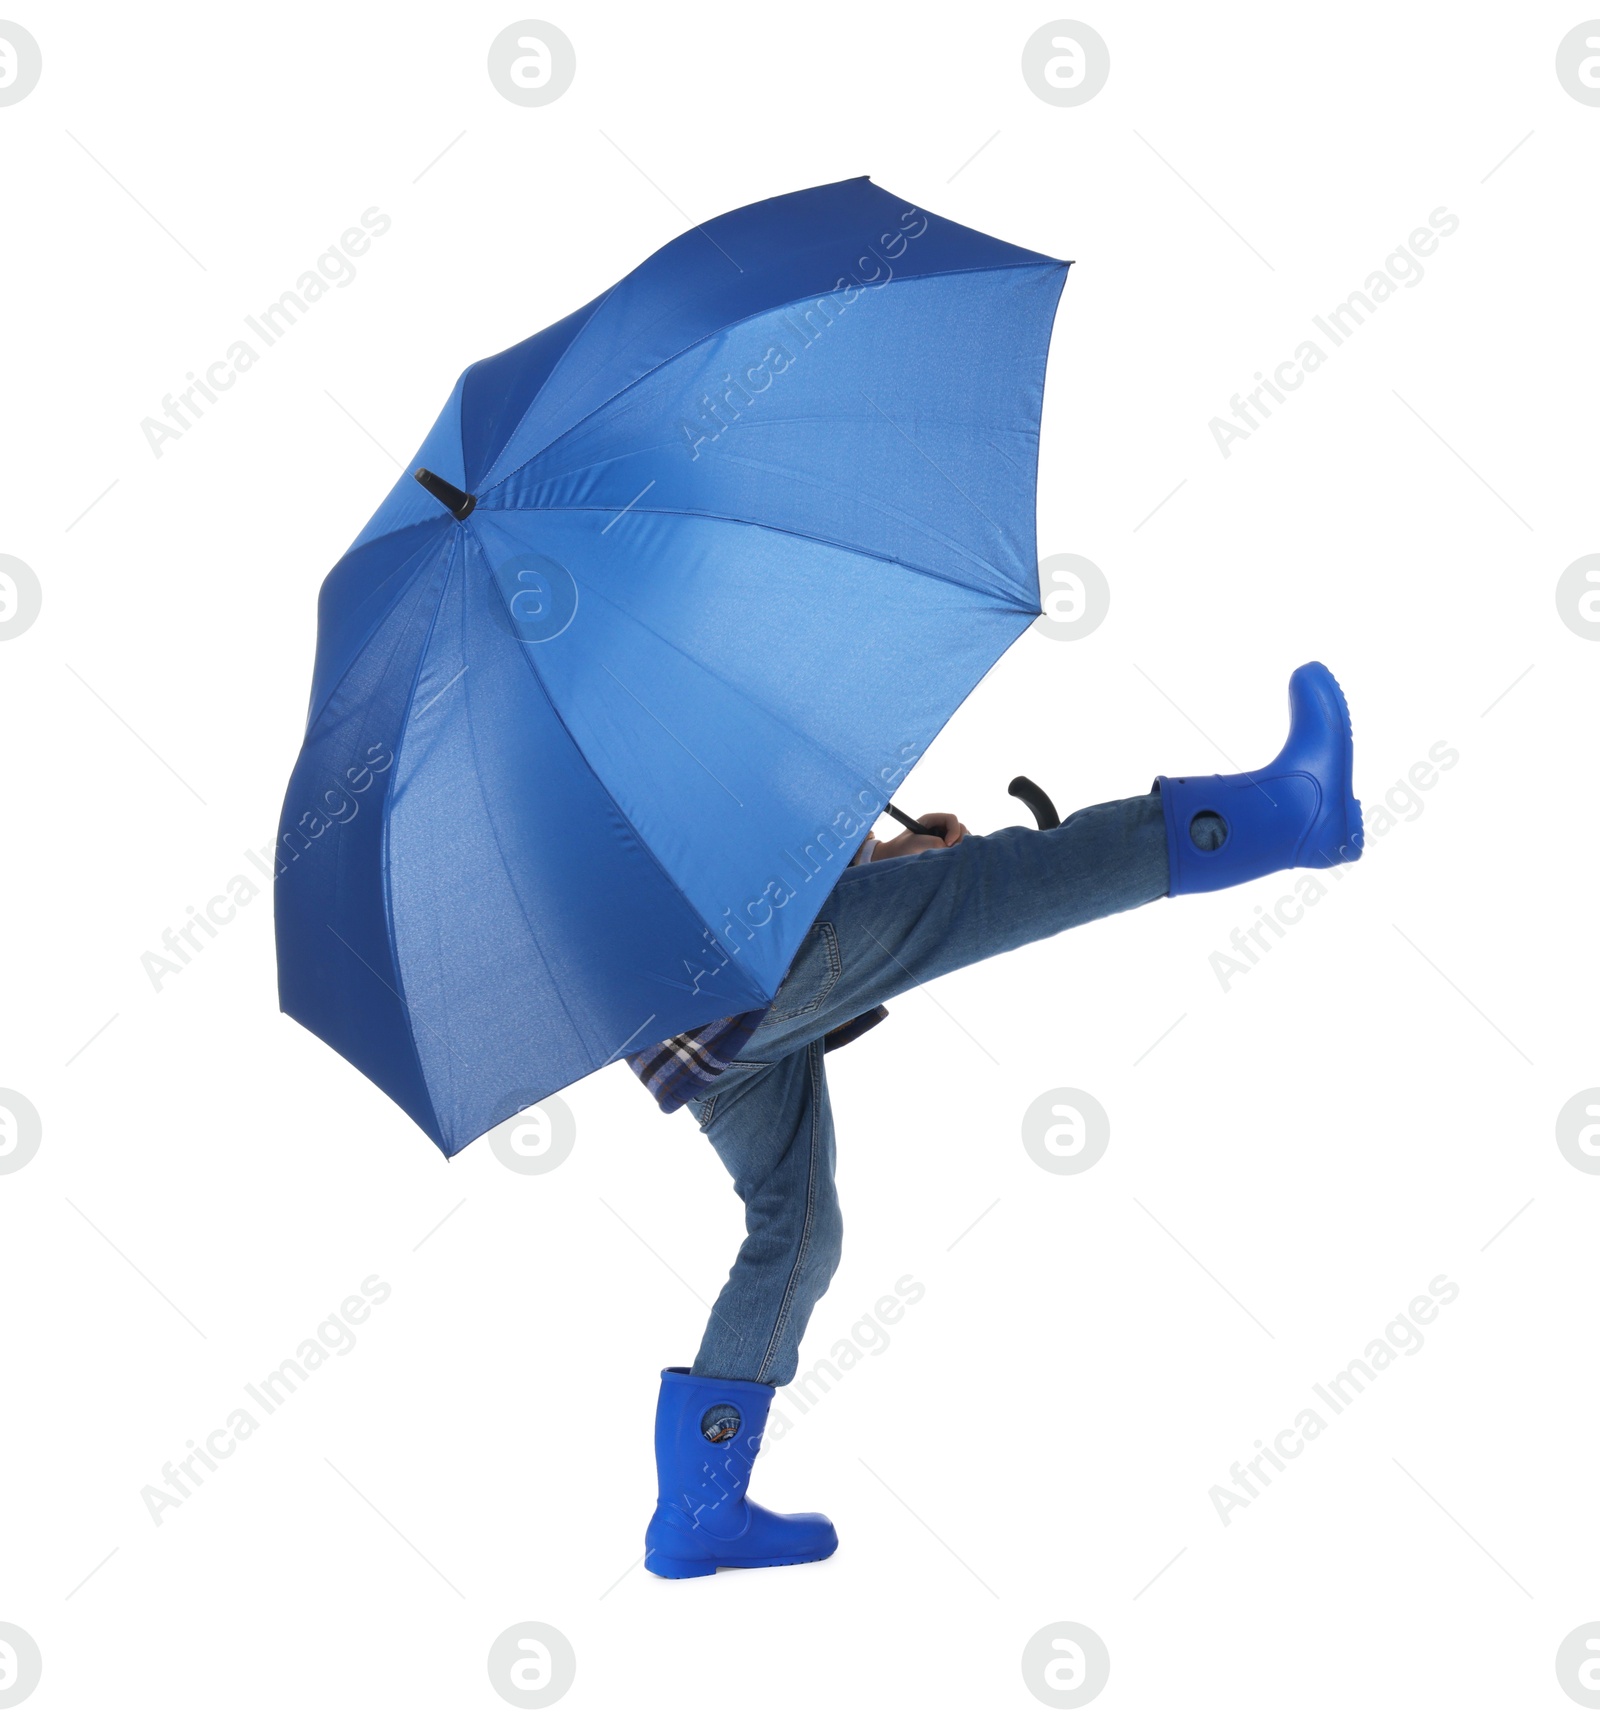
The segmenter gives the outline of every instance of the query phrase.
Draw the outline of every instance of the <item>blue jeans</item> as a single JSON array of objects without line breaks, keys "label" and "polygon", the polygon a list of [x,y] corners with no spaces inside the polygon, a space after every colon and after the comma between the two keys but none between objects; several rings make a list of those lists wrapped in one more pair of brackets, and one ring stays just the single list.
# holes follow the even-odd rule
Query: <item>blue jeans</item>
[{"label": "blue jeans", "polygon": [[1049,832],[1017,827],[969,837],[955,846],[847,869],[823,905],[766,1016],[731,1068],[690,1107],[729,1172],[745,1209],[747,1236],[715,1306],[693,1368],[699,1375],[786,1384],[797,1374],[800,1339],[839,1262],[843,1226],[835,1185],[835,1143],[823,1056],[828,1031],[898,994],[979,960],[1167,895],[1168,859],[1161,797],[1155,794],[1086,807]]}]

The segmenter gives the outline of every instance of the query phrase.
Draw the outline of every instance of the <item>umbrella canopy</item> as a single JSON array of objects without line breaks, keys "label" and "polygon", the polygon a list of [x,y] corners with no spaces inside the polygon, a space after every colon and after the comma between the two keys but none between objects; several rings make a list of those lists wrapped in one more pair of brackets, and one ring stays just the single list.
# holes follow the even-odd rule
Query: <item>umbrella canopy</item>
[{"label": "umbrella canopy", "polygon": [[867,829],[959,703],[1039,611],[1034,524],[1038,433],[1049,336],[1067,265],[936,217],[859,178],[764,201],[696,226],[575,314],[464,372],[411,467],[322,585],[310,718],[279,826],[276,914],[281,1006],[385,1090],[446,1153],[617,1057],[711,1020],[769,1004],[810,923]]}]

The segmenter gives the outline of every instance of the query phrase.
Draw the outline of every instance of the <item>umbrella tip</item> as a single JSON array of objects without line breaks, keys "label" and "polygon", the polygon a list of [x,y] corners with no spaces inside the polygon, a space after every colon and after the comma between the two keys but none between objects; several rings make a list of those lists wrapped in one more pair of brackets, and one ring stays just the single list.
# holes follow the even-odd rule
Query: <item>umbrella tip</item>
[{"label": "umbrella tip", "polygon": [[433,496],[446,506],[458,520],[463,520],[470,515],[477,503],[476,497],[463,491],[425,468],[418,468],[412,477]]}]

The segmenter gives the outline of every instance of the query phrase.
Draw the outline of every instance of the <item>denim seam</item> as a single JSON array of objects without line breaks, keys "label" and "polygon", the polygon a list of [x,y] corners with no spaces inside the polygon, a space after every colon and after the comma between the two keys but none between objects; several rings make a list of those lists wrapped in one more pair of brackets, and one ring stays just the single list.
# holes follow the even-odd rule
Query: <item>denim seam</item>
[{"label": "denim seam", "polygon": [[822,1060],[818,1042],[813,1042],[808,1051],[808,1065],[811,1081],[811,1128],[805,1214],[795,1261],[782,1298],[772,1334],[755,1381],[764,1381],[776,1355],[792,1311],[793,1299],[804,1267],[812,1233],[815,1210],[817,1163],[821,1125],[822,1080],[820,1075]]}]

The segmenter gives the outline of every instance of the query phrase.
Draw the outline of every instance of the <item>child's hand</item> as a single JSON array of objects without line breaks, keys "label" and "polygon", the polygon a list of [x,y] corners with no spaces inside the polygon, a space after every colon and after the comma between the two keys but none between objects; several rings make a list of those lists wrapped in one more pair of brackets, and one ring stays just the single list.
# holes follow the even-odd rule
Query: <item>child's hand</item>
[{"label": "child's hand", "polygon": [[934,836],[923,836],[910,831],[902,831],[888,841],[877,843],[873,855],[874,860],[906,856],[933,849],[955,845],[970,833],[954,814],[941,812],[921,814],[917,821],[925,827],[939,830],[941,834]]}]

